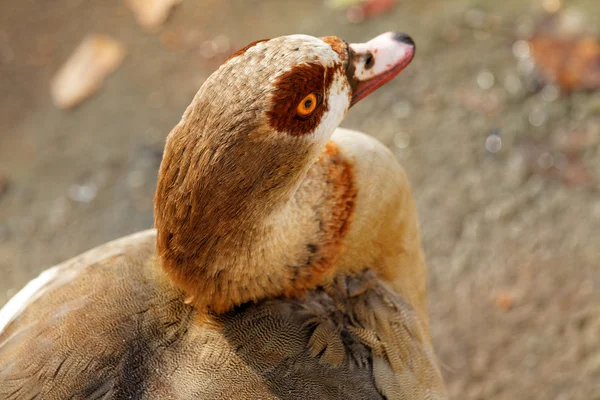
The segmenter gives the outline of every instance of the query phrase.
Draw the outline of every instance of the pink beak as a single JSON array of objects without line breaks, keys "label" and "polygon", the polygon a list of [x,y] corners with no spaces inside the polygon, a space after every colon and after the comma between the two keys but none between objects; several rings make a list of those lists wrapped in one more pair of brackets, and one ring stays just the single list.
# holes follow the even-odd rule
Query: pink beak
[{"label": "pink beak", "polygon": [[410,63],[414,56],[416,48],[414,43],[410,36],[401,33],[387,32],[376,37],[365,43],[355,43],[349,45],[350,60],[347,72],[347,76],[353,90],[351,105],[353,105],[363,98],[395,77]]}]

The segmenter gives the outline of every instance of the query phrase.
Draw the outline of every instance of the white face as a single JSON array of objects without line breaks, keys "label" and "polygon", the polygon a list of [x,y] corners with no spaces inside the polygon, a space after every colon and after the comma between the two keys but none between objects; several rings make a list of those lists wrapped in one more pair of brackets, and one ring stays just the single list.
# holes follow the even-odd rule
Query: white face
[{"label": "white face", "polygon": [[347,112],[350,107],[351,95],[351,89],[344,74],[340,70],[334,77],[331,85],[327,94],[329,101],[329,109],[323,115],[320,123],[312,134],[313,138],[321,147],[325,145],[335,130],[345,118]]},{"label": "white face", "polygon": [[[306,35],[290,35],[256,43],[222,65],[218,72],[232,77],[233,74],[244,81],[252,80],[257,84],[248,95],[253,98],[261,98],[267,101],[262,103],[266,121],[275,131],[283,135],[287,134],[294,137],[298,140],[315,142],[317,148],[322,148],[345,116],[351,101],[351,89],[345,74],[345,62],[347,57],[345,43],[336,39],[343,48],[342,55],[334,50],[330,44],[321,39]],[[316,102],[310,102],[314,109],[307,109],[311,112],[303,116],[299,107],[310,95],[315,95]],[[243,84],[228,82],[239,87],[240,92],[244,91]]]},{"label": "white face", "polygon": [[[329,140],[334,131],[338,127],[345,117],[347,112],[350,107],[351,94],[351,88],[344,73],[342,66],[344,63],[339,54],[334,51],[329,44],[318,38],[305,35],[292,35],[284,38],[294,41],[299,41],[312,44],[314,51],[307,55],[308,60],[317,55],[320,63],[326,68],[334,71],[333,79],[323,95],[327,100],[328,105],[327,109],[320,118],[320,123],[308,134],[301,137],[316,143],[315,150],[319,151]],[[288,71],[292,69],[295,66],[288,66]]]}]

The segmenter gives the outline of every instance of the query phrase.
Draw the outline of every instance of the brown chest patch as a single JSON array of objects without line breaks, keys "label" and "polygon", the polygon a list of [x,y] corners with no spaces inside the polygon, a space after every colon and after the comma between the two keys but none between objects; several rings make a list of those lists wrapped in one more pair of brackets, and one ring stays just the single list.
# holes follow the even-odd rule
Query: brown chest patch
[{"label": "brown chest patch", "polygon": [[335,184],[331,199],[333,201],[332,208],[333,235],[341,239],[347,234],[355,207],[357,191],[354,180],[354,174],[352,165],[341,156],[339,149],[331,140],[325,147],[324,154],[329,157],[328,171],[329,179]]},{"label": "brown chest patch", "polygon": [[321,233],[318,247],[311,244],[307,245],[311,254],[306,265],[300,267],[301,271],[294,271],[293,284],[285,295],[291,297],[299,295],[308,289],[313,289],[322,284],[334,271],[334,266],[338,259],[342,249],[343,240],[348,232],[353,219],[356,204],[357,190],[355,183],[353,167],[341,154],[336,144],[332,142],[328,142],[320,159],[315,167],[323,170],[323,179],[327,179],[329,190],[323,205],[323,211],[320,222]]},{"label": "brown chest patch", "polygon": [[[275,88],[271,96],[271,109],[266,112],[270,126],[279,132],[283,132],[293,135],[301,135],[313,132],[321,121],[323,115],[328,109],[328,101],[327,94],[331,85],[336,68],[325,68],[322,64],[311,63],[297,65],[289,71],[279,76],[275,83]],[[311,93],[317,94],[321,101],[309,116],[300,116],[297,112],[298,104]]]},{"label": "brown chest patch", "polygon": [[250,48],[256,45],[256,44],[270,40],[271,39],[262,39],[253,42],[238,50],[229,56],[225,61],[226,62],[238,56],[242,55]]}]

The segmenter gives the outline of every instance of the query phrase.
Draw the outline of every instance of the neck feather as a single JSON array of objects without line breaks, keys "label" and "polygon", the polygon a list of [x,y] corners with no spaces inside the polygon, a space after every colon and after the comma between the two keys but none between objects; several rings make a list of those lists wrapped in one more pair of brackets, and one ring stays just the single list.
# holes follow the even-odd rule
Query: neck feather
[{"label": "neck feather", "polygon": [[[296,296],[308,289],[315,288],[330,279],[353,215],[356,195],[352,167],[344,161],[335,145],[330,143],[316,162],[310,165],[310,150],[278,149],[279,159],[271,153],[263,156],[254,152],[253,159],[243,163],[248,149],[231,144],[225,149],[213,150],[202,148],[187,135],[175,133],[170,135],[161,167],[155,200],[155,216],[157,232],[157,249],[163,268],[173,281],[186,292],[190,301],[201,311],[221,313],[247,302],[260,300],[267,297]],[[238,163],[223,163],[223,156]]]}]

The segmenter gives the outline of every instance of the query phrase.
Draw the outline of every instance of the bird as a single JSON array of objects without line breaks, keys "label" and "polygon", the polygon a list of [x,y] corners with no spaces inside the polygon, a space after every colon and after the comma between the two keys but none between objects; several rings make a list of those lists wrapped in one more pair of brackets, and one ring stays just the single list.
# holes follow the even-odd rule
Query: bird
[{"label": "bird", "polygon": [[0,398],[5,399],[392,399],[447,399],[445,385],[432,343],[427,312],[427,270],[420,236],[416,205],[407,175],[391,151],[379,141],[363,133],[338,127],[351,107],[403,71],[415,56],[415,42],[406,34],[389,31],[363,43],[349,43],[335,36],[318,37],[297,34],[256,41],[234,53],[203,83],[179,122],[167,136],[154,199],[154,228],[114,240],[46,270],[30,282],[0,310]]}]

